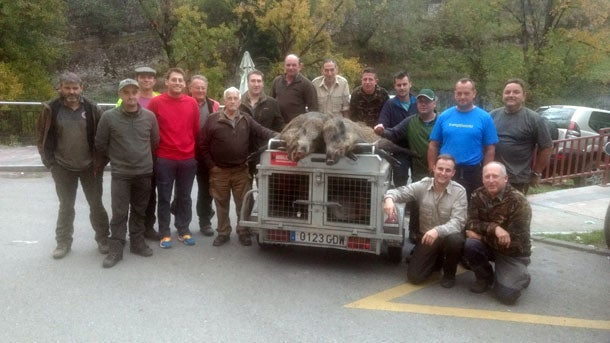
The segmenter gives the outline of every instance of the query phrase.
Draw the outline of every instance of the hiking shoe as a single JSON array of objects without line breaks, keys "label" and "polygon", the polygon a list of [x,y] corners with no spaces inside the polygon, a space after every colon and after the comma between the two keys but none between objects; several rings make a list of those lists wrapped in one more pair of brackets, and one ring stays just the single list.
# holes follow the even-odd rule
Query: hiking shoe
[{"label": "hiking shoe", "polygon": [[164,249],[168,249],[171,248],[172,244],[172,242],[171,237],[163,237],[160,241],[160,247]]},{"label": "hiking shoe", "polygon": [[214,240],[213,242],[213,246],[221,246],[228,242],[230,240],[230,236],[228,235],[218,235]]},{"label": "hiking shoe", "polygon": [[450,288],[454,287],[456,282],[455,277],[449,277],[443,276],[441,280],[440,281],[440,285],[444,288]]},{"label": "hiking shoe", "polygon": [[212,225],[205,225],[200,228],[200,232],[205,236],[207,236],[209,237],[214,235],[214,231],[211,226]]},{"label": "hiking shoe", "polygon": [[470,291],[474,293],[482,293],[486,292],[489,288],[490,284],[489,280],[477,278],[471,285],[469,288]]},{"label": "hiking shoe", "polygon": [[190,234],[186,234],[184,235],[180,235],[178,239],[186,245],[190,246],[195,245],[195,241]]},{"label": "hiking shoe", "polygon": [[97,242],[98,246],[98,249],[101,254],[105,254],[104,255],[109,253],[109,246],[107,241],[105,242]]},{"label": "hiking shoe", "polygon": [[123,243],[117,240],[112,240],[108,242],[109,252],[103,261],[103,268],[110,268],[116,265],[123,257]]},{"label": "hiking shoe", "polygon": [[240,235],[239,236],[239,242],[244,246],[250,246],[252,245],[252,241],[250,235],[248,234],[242,234]]},{"label": "hiking shoe", "polygon": [[146,230],[143,235],[145,239],[153,240],[157,241],[161,239],[161,238],[154,228],[150,227],[152,228],[146,229]]},{"label": "hiking shoe", "polygon": [[71,248],[70,246],[66,245],[57,245],[52,254],[53,258],[56,259],[60,259],[64,257],[70,252]]}]

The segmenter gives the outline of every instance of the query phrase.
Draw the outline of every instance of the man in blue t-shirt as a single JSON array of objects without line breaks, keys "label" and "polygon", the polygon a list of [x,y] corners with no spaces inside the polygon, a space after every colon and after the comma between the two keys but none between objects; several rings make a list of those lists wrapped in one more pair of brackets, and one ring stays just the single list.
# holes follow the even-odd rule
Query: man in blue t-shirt
[{"label": "man in blue t-shirt", "polygon": [[439,116],[430,136],[430,141],[427,156],[429,169],[431,170],[439,154],[449,154],[455,158],[457,164],[454,180],[463,185],[466,189],[469,201],[472,192],[482,185],[482,166],[489,162],[494,160],[495,150],[495,144],[499,141],[493,120],[488,112],[474,105],[474,100],[476,96],[475,82],[468,78],[463,78],[456,83],[454,97],[457,105],[446,110]]}]

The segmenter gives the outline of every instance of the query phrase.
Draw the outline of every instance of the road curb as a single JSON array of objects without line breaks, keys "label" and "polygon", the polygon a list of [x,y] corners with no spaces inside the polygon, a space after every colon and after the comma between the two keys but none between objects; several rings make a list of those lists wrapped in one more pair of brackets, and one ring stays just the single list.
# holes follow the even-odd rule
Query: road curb
[{"label": "road curb", "polygon": [[571,249],[585,252],[610,257],[610,249],[600,248],[582,244],[569,242],[545,237],[538,237],[532,234],[531,237],[532,240],[538,242],[553,245]]}]

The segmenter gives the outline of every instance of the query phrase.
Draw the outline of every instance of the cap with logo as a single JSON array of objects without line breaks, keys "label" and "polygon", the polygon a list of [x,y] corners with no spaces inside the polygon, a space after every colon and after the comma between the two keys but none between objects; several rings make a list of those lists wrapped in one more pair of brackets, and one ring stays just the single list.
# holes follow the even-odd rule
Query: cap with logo
[{"label": "cap with logo", "polygon": [[425,97],[433,101],[436,99],[435,93],[430,89],[422,89],[417,96],[417,98],[421,97]]}]

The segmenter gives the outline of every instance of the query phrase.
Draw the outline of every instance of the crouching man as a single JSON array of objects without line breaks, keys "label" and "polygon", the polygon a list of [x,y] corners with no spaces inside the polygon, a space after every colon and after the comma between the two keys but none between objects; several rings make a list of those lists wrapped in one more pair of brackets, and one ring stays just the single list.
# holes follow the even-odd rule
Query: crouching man
[{"label": "crouching man", "polygon": [[122,100],[121,105],[102,114],[95,139],[95,145],[98,151],[110,159],[112,176],[111,187],[111,197],[112,217],[110,225],[109,253],[103,262],[103,268],[111,268],[123,258],[123,249],[126,239],[127,224],[129,216],[130,252],[147,257],[152,255],[153,251],[147,245],[144,239],[145,223],[145,214],[152,188],[151,181],[153,170],[152,152],[157,146],[159,142],[159,130],[155,115],[138,104],[138,100],[140,92],[138,83],[132,79],[125,79],[119,83],[118,95]]},{"label": "crouching man", "polygon": [[384,211],[391,220],[396,218],[395,202],[405,202],[416,201],[420,207],[419,229],[413,254],[410,260],[407,273],[407,278],[411,283],[416,284],[423,282],[434,271],[435,266],[442,267],[443,273],[440,285],[448,289],[455,285],[455,276],[458,262],[461,260],[464,237],[463,229],[466,222],[467,208],[467,200],[465,188],[451,179],[455,173],[455,159],[449,155],[444,154],[438,156],[433,170],[434,178],[425,177],[420,181],[388,191],[384,197]]},{"label": "crouching man", "polygon": [[[527,268],[530,262],[531,247],[530,236],[531,208],[525,196],[509,184],[505,166],[498,162],[490,162],[483,169],[483,186],[473,192],[468,213],[466,232],[467,237],[464,254],[476,277],[475,282],[471,285],[470,290],[475,293],[483,293],[493,284],[494,295],[502,302],[506,304],[514,304],[521,294],[521,290],[529,286],[530,278]],[[495,262],[495,272],[490,262]]]}]

